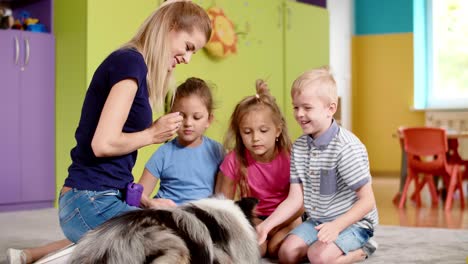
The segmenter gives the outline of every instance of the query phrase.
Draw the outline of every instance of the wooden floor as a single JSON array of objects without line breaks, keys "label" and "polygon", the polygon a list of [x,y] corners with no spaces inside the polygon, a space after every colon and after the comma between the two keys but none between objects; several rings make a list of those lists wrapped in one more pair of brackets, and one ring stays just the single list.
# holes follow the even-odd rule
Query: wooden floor
[{"label": "wooden floor", "polygon": [[[417,227],[433,227],[457,229],[468,229],[468,205],[464,210],[460,208],[460,199],[455,199],[452,210],[446,212],[443,208],[443,202],[439,202],[439,208],[431,208],[431,201],[428,191],[424,188],[422,196],[422,208],[417,208],[415,204],[408,199],[404,209],[399,209],[393,204],[392,200],[399,188],[399,179],[396,177],[373,177],[373,187],[379,213],[380,225],[395,225]],[[465,204],[468,204],[468,200],[465,196]]]}]

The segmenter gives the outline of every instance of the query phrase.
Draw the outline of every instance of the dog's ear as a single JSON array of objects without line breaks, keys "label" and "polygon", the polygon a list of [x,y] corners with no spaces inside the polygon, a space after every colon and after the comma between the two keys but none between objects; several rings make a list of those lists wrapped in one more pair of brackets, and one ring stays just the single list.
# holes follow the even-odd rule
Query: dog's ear
[{"label": "dog's ear", "polygon": [[236,203],[241,209],[249,221],[253,226],[253,220],[256,215],[255,209],[258,202],[259,202],[257,198],[251,197],[246,197],[244,198],[239,199],[241,200],[236,201]]}]

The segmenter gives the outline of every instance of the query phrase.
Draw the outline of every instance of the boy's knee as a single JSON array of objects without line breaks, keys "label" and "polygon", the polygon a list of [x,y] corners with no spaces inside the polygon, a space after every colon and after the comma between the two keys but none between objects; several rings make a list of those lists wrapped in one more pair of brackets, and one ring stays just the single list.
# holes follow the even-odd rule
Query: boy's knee
[{"label": "boy's knee", "polygon": [[309,249],[307,253],[307,257],[310,263],[313,264],[321,264],[330,263],[332,262],[331,259],[321,252],[313,251]]},{"label": "boy's knee", "polygon": [[278,253],[278,257],[279,263],[289,264],[290,263],[298,263],[297,259],[298,259],[297,255],[290,251],[284,250],[282,250],[281,247]]},{"label": "boy's knee", "polygon": [[301,261],[304,258],[305,254],[303,254],[303,250],[301,248],[295,247],[291,247],[283,243],[279,249],[278,252],[278,258],[280,263],[297,263]]}]

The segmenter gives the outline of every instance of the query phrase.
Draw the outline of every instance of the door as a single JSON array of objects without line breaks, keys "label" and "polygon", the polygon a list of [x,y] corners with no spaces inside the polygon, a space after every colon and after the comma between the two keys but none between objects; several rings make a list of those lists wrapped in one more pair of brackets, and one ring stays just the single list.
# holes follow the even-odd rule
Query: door
[{"label": "door", "polygon": [[0,173],[0,179],[4,188],[0,193],[0,204],[8,204],[18,202],[21,196],[20,189],[20,153],[18,145],[20,140],[19,110],[20,104],[19,71],[19,61],[21,60],[20,47],[20,31],[8,30],[0,30],[0,89],[1,93],[0,100]]},{"label": "door", "polygon": [[37,202],[42,201],[53,201],[55,197],[55,116],[54,108],[55,102],[55,46],[54,36],[50,34],[27,32],[22,32],[21,45],[25,53],[21,66],[21,76],[20,81],[21,87],[20,136],[21,140],[20,144],[21,156],[22,160],[21,167],[21,172],[22,200],[25,202],[33,201]]},{"label": "door", "polygon": [[298,2],[286,1],[285,20],[285,86],[285,90],[284,99],[285,97],[286,118],[290,135],[293,140],[297,139],[302,133],[301,128],[294,119],[292,103],[290,92],[293,81],[301,74],[307,70],[329,64],[329,15],[327,10],[323,8]]}]

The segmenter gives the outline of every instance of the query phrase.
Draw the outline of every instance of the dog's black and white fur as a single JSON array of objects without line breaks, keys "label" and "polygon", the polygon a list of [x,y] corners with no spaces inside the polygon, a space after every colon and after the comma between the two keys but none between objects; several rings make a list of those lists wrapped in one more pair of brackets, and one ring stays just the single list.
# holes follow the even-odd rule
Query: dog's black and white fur
[{"label": "dog's black and white fur", "polygon": [[112,219],[87,234],[80,240],[71,257],[71,263],[100,263],[125,264],[140,263],[167,264],[190,263],[203,264],[207,263],[232,264],[252,264],[260,262],[260,255],[252,222],[254,208],[257,202],[255,199],[243,199],[237,202],[218,197],[198,200],[179,207],[159,209],[148,209],[132,211]]}]

